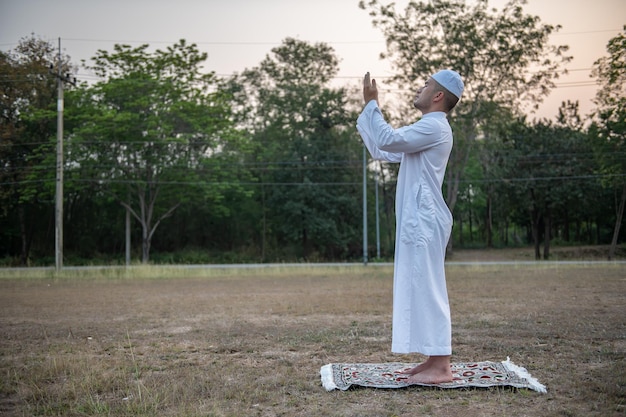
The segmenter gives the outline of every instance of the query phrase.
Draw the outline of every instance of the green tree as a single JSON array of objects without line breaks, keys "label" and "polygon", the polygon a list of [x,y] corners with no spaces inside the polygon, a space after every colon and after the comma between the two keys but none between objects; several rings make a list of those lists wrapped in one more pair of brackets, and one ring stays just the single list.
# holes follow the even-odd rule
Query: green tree
[{"label": "green tree", "polygon": [[251,132],[255,151],[249,164],[255,167],[259,184],[257,195],[261,214],[261,238],[264,255],[270,239],[274,247],[296,247],[293,255],[307,259],[320,255],[329,258],[346,256],[350,243],[358,236],[360,206],[354,192],[358,190],[359,166],[354,166],[355,161],[361,161],[361,148],[354,133],[355,115],[346,109],[346,92],[343,88],[334,89],[327,86],[338,70],[338,61],[331,47],[323,43],[313,44],[288,38],[256,67],[245,71],[232,80],[238,91],[240,123]]},{"label": "green tree", "polygon": [[466,86],[463,98],[457,107],[453,121],[455,144],[447,172],[447,203],[453,211],[456,202],[461,178],[475,139],[481,135],[482,130],[493,122],[494,110],[504,108],[517,115],[529,105],[536,108],[554,85],[554,81],[559,75],[559,67],[571,59],[563,54],[569,49],[565,46],[551,46],[549,36],[561,27],[542,24],[539,17],[525,14],[523,8],[524,0],[510,0],[501,11],[489,8],[488,0],[481,0],[470,3],[460,0],[411,1],[403,12],[397,11],[394,3],[385,5],[378,0],[360,1],[360,7],[370,12],[374,26],[382,30],[387,42],[387,52],[380,57],[391,61],[396,71],[393,81],[403,89],[408,89],[442,68],[453,68],[462,75]]},{"label": "green tree", "polygon": [[[535,250],[536,260],[541,258],[541,244],[543,243],[543,258],[547,260],[550,256],[550,243],[558,224],[567,229],[568,222],[583,215],[579,208],[589,209],[586,199],[588,195],[595,195],[594,162],[589,156],[592,152],[590,144],[584,132],[570,127],[563,118],[558,124],[543,120],[529,123],[522,117],[517,123],[510,125],[507,132],[503,133],[503,147],[499,170],[502,174],[503,182],[497,193],[507,195],[513,203],[527,214]],[[564,104],[561,110],[563,115],[567,106]],[[572,121],[577,119],[577,114],[573,113]]]},{"label": "green tree", "polygon": [[[0,251],[10,255],[18,255],[21,265],[27,265],[33,244],[38,242],[44,251],[51,246],[46,243],[45,230],[53,208],[55,160],[57,79],[49,73],[49,66],[57,61],[54,45],[33,35],[20,41],[14,51],[0,52],[0,218],[3,242]],[[71,71],[68,56],[63,56],[62,65],[64,73]],[[12,244],[16,239],[20,245]]]},{"label": "green tree", "polygon": [[[474,188],[474,192],[484,200],[484,207],[482,213],[483,236],[487,247],[494,247],[494,226],[496,222],[504,223],[508,222],[508,212],[510,207],[506,200],[501,198],[501,180],[505,174],[502,169],[508,156],[506,151],[506,147],[502,140],[511,123],[515,121],[515,115],[511,113],[510,109],[492,103],[492,108],[488,110],[491,115],[490,123],[482,127],[481,140],[477,141],[477,146],[473,146],[469,157],[477,160],[480,167],[482,181]],[[467,168],[462,175],[467,177]]]},{"label": "green tree", "polygon": [[147,44],[135,48],[125,45],[115,45],[113,52],[98,51],[90,68],[102,80],[91,86],[84,86],[80,93],[73,97],[75,106],[70,116],[73,128],[70,140],[70,157],[81,179],[99,187],[131,213],[141,226],[142,262],[148,262],[152,239],[159,225],[183,203],[193,198],[203,199],[208,204],[218,204],[225,188],[237,185],[224,179],[219,169],[206,169],[209,161],[233,151],[231,143],[240,139],[232,127],[228,98],[223,92],[214,73],[201,71],[208,54],[199,52],[196,45],[181,40],[175,45],[149,53]]},{"label": "green tree", "polygon": [[597,138],[597,152],[601,173],[605,176],[607,185],[617,190],[618,197],[616,207],[614,228],[609,255],[609,260],[614,256],[626,204],[626,25],[623,31],[609,41],[607,45],[607,51],[610,55],[601,58],[596,61],[591,75],[597,78],[601,86],[596,96],[596,121],[590,130],[591,134]]}]

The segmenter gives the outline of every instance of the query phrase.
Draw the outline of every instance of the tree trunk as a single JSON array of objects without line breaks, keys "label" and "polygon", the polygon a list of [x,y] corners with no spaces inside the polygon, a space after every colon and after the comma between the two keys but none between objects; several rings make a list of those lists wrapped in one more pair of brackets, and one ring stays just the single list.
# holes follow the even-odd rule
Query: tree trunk
[{"label": "tree trunk", "polygon": [[473,229],[472,214],[472,210],[470,205],[469,214],[469,239],[470,245],[473,241]]},{"label": "tree trunk", "polygon": [[152,226],[152,222],[154,206],[158,192],[158,190],[150,195],[153,197],[146,201],[145,195],[140,192],[136,192],[136,196],[138,197],[140,212],[138,213],[131,207],[130,199],[128,202],[120,201],[120,204],[128,210],[140,223],[142,230],[142,263],[148,263],[150,254],[151,240],[161,221],[172,215],[172,213],[180,206],[179,202],[166,211]]},{"label": "tree trunk", "polygon": [[532,235],[534,246],[535,255],[535,259],[537,260],[541,259],[540,246],[540,230],[541,214],[535,203],[534,189],[530,189],[530,195],[532,203],[530,208],[531,226]]},{"label": "tree trunk", "polygon": [[535,259],[537,260],[541,259],[541,252],[539,234],[539,226],[535,224],[534,226],[533,224],[533,231],[534,247]]},{"label": "tree trunk", "polygon": [[[266,259],[266,245],[267,223],[266,205],[265,200],[265,187],[266,186],[262,185],[262,196],[261,194],[262,200],[262,225],[261,248],[261,258],[265,263]],[[264,179],[261,179],[262,184]]]},{"label": "tree trunk", "polygon": [[506,220],[505,221],[504,235],[503,237],[504,245],[507,246],[509,245],[509,228],[510,224],[508,219]]},{"label": "tree trunk", "polygon": [[621,226],[621,223],[623,216],[626,203],[626,184],[624,184],[622,191],[621,199],[618,207],[613,235],[609,251],[608,259],[612,260],[615,254],[616,247],[619,234]]},{"label": "tree trunk", "polygon": [[547,209],[545,214],[543,218],[544,222],[544,250],[543,259],[548,260],[550,256],[550,249],[551,227],[551,217],[549,209]]},{"label": "tree trunk", "polygon": [[532,237],[534,246],[535,258],[537,260],[541,259],[540,242],[540,215],[537,209],[533,208],[531,211],[531,225]]},{"label": "tree trunk", "polygon": [[29,256],[30,240],[28,231],[26,225],[24,208],[21,204],[18,208],[18,213],[20,233],[21,239],[20,262],[20,266],[28,266],[29,262]]},{"label": "tree trunk", "polygon": [[486,219],[487,244],[488,249],[493,247],[492,213],[492,207],[491,202],[492,204],[491,195],[487,196]]},{"label": "tree trunk", "polygon": [[142,225],[142,263],[146,265],[149,261],[150,249],[151,244],[147,231],[146,226]]}]

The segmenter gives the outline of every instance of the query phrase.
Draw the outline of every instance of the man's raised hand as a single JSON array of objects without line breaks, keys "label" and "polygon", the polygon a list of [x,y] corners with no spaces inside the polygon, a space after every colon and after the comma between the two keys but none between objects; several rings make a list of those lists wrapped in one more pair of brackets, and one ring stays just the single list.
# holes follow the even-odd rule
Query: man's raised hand
[{"label": "man's raised hand", "polygon": [[378,105],[378,90],[376,84],[376,79],[370,79],[370,74],[368,71],[365,75],[363,82],[363,95],[365,104],[372,100],[376,100]]}]

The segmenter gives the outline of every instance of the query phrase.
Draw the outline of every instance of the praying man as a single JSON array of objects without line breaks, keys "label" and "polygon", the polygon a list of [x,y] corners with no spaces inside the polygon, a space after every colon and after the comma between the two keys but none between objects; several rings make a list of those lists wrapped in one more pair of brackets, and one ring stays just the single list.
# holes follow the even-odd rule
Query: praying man
[{"label": "praying man", "polygon": [[400,163],[396,195],[396,229],[394,269],[392,335],[392,352],[401,354],[418,353],[427,356],[426,360],[414,368],[402,370],[409,383],[435,384],[453,381],[450,367],[451,349],[451,320],[444,266],[446,247],[452,230],[452,216],[442,194],[442,186],[449,157],[453,144],[453,134],[446,116],[458,103],[464,89],[463,81],[457,72],[447,69],[435,73],[417,91],[412,104],[423,116],[413,124],[395,129],[386,122],[381,112],[376,81],[367,72],[363,81],[363,94],[365,106],[357,121],[357,129],[373,159]]}]

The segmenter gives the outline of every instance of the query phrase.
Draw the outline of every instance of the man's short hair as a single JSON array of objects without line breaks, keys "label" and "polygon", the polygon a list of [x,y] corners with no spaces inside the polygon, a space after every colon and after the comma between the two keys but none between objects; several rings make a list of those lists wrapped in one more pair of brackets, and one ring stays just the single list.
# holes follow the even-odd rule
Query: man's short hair
[{"label": "man's short hair", "polygon": [[434,79],[436,86],[435,91],[440,91],[444,93],[444,105],[446,112],[450,112],[456,105],[459,101],[459,98],[457,97],[444,87],[435,80]]}]

